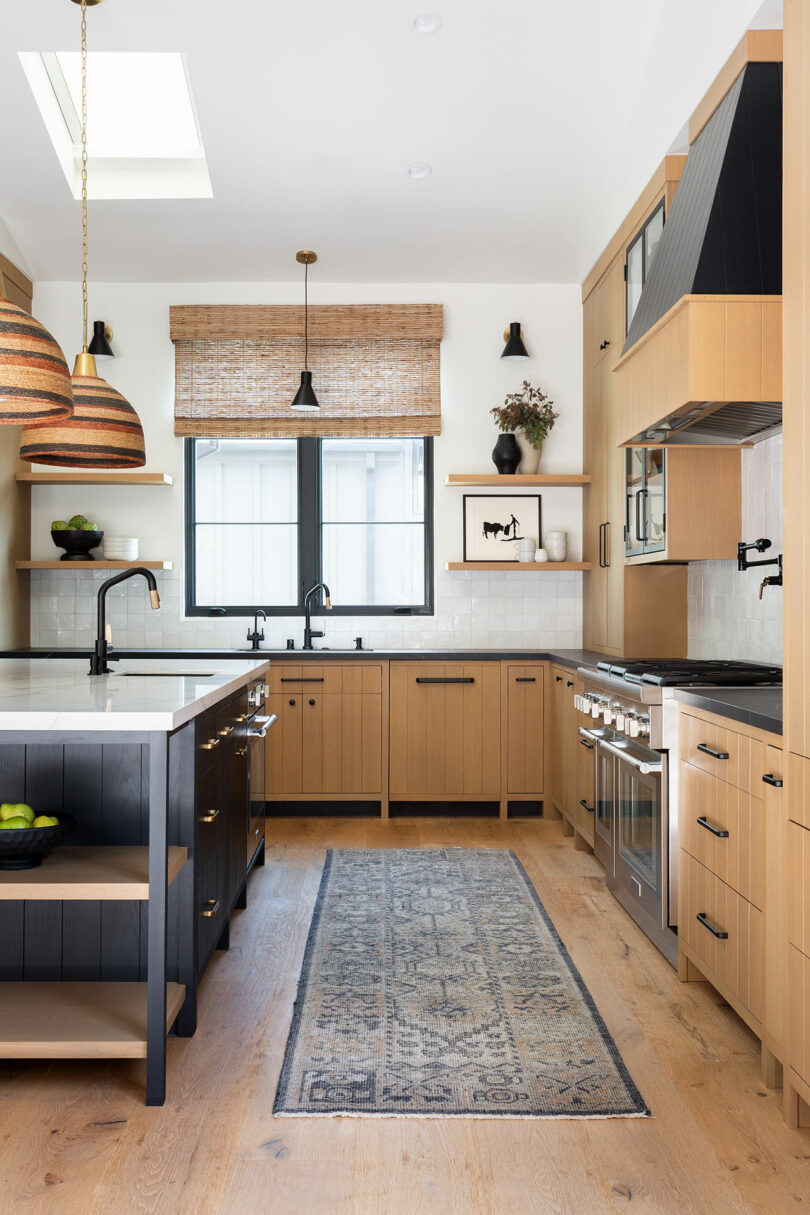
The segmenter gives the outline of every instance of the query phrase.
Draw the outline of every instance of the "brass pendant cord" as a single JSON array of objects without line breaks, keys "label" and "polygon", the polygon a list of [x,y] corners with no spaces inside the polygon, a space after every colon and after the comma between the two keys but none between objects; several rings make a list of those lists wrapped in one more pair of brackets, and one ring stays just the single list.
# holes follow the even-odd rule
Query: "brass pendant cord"
[{"label": "brass pendant cord", "polygon": [[308,370],[308,263],[305,263],[305,371]]},{"label": "brass pendant cord", "polygon": [[87,287],[88,269],[87,265],[88,247],[88,192],[87,185],[88,177],[87,166],[88,162],[87,145],[87,39],[86,0],[81,1],[81,149],[82,231],[82,284],[83,328],[82,351],[86,354],[88,347],[88,294]]}]

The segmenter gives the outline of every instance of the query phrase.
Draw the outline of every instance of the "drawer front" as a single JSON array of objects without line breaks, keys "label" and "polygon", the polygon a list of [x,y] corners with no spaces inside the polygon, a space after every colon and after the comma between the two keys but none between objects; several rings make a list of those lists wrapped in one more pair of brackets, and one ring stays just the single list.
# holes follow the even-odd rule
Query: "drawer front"
[{"label": "drawer front", "polygon": [[680,767],[680,812],[679,821],[681,846],[694,858],[759,909],[763,907],[764,860],[764,825],[763,804],[761,800],[683,761]]},{"label": "drawer front", "polygon": [[367,665],[359,663],[343,665],[337,664],[322,664],[308,661],[300,664],[280,663],[270,669],[268,680],[269,691],[276,694],[289,691],[331,693],[367,693],[380,694],[382,689],[382,667],[378,665]]},{"label": "drawer front", "polygon": [[787,855],[786,859],[788,934],[789,943],[802,951],[806,957],[810,957],[810,831],[790,821],[787,830]]},{"label": "drawer front", "polygon": [[682,717],[680,736],[680,758],[705,772],[757,796],[761,796],[761,779],[765,769],[764,745],[759,741],[684,713]]},{"label": "drawer front", "polygon": [[[679,933],[711,971],[725,984],[759,1022],[762,1018],[762,913],[682,849],[680,853],[681,871],[679,878],[684,893]],[[717,937],[711,929],[728,934],[725,938]],[[698,920],[698,915],[705,918],[711,927]]]},{"label": "drawer front", "polygon": [[595,795],[594,753],[576,745],[575,765],[575,774],[573,782],[573,796],[575,820],[580,833],[592,846],[594,841]]},{"label": "drawer front", "polygon": [[791,1065],[804,1081],[810,1084],[810,959],[793,946],[788,947],[788,990],[789,994],[788,1009],[789,1056]]}]

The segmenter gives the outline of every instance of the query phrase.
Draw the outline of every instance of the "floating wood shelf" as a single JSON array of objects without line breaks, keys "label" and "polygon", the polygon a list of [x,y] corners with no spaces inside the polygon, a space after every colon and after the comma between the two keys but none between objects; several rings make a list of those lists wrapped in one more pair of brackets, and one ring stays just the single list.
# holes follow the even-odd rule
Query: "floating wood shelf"
[{"label": "floating wood shelf", "polygon": [[551,573],[565,571],[587,571],[592,569],[592,564],[585,562],[562,562],[526,563],[514,561],[515,562],[447,562],[445,568],[449,571],[472,570],[486,571],[523,572],[530,571]]},{"label": "floating wood shelf", "polygon": [[109,561],[105,560],[64,562],[56,558],[56,560],[19,560],[14,563],[17,570],[31,570],[42,569],[67,571],[90,570],[115,570],[142,567],[152,570],[172,570],[172,562],[143,560],[129,561]]},{"label": "floating wood shelf", "polygon": [[[147,984],[143,982],[23,982],[0,982],[0,1058],[147,1058]],[[185,986],[168,982],[166,1029],[171,1027],[185,999]]]},{"label": "floating wood shelf", "polygon": [[552,487],[581,487],[591,483],[591,474],[516,474],[512,475],[472,473],[468,474],[446,474],[445,486],[484,486],[491,487],[500,486],[511,488],[543,486]]},{"label": "floating wood shelf", "polygon": [[[0,872],[0,900],[21,899],[50,900],[147,900],[149,896],[148,869],[148,846],[89,846],[85,847],[60,847],[44,858],[40,867],[26,870],[9,870]],[[187,861],[187,847],[170,846],[168,850],[168,884],[172,883]]]},{"label": "floating wood shelf", "polygon": [[166,473],[146,473],[131,472],[118,474],[111,472],[67,472],[56,471],[44,473],[19,473],[16,477],[16,481],[32,484],[64,485],[68,484],[87,485],[173,485],[173,477]]}]

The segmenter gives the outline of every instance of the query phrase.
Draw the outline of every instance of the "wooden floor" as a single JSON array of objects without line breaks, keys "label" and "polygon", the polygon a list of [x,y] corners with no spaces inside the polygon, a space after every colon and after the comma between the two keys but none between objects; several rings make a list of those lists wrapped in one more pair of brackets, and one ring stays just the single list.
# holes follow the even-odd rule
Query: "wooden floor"
[{"label": "wooden floor", "polygon": [[[194,1039],[170,1041],[168,1099],[162,1110],[144,1107],[142,1063],[0,1063],[0,1212],[129,1215],[137,1211],[184,1215],[599,1215],[624,1211],[673,1215],[777,1215],[810,1209],[810,1132],[789,1132],[780,1117],[780,1097],[760,1086],[758,1041],[707,984],[683,985],[604,888],[599,864],[563,837],[559,822],[469,819],[375,820],[322,818],[268,823],[268,864],[250,879],[248,911],[235,914],[231,951],[216,956],[203,985],[199,1029]],[[271,1113],[312,907],[326,847],[513,847],[525,866],[593,996],[654,1116],[650,1119],[560,1120],[276,1119]]]}]

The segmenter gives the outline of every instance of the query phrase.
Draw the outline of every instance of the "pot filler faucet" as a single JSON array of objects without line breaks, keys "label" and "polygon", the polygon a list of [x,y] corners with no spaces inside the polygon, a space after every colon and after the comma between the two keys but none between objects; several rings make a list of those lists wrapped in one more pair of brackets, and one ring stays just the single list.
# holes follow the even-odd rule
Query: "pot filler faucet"
[{"label": "pot filler faucet", "polygon": [[759,593],[760,601],[765,587],[783,586],[783,557],[781,552],[777,557],[763,560],[750,560],[747,555],[748,551],[754,550],[760,553],[772,547],[772,540],[765,538],[759,538],[755,542],[748,544],[739,541],[737,548],[738,571],[743,572],[750,568],[761,566],[778,565],[778,575],[766,576],[760,584]]},{"label": "pot filler faucet", "polygon": [[98,613],[97,636],[89,672],[90,676],[111,673],[106,661],[111,647],[106,635],[106,594],[112,587],[137,575],[143,576],[147,581],[152,610],[160,608],[160,599],[154,574],[144,567],[134,567],[110,578],[101,585],[98,592]]},{"label": "pot filler faucet", "polygon": [[312,639],[316,637],[324,637],[324,630],[313,630],[310,625],[311,605],[311,598],[322,589],[325,595],[325,608],[331,612],[331,594],[327,585],[320,581],[306,592],[304,600],[305,612],[305,624],[303,650],[313,650]]}]

